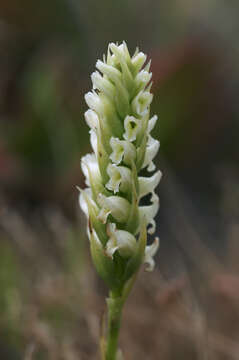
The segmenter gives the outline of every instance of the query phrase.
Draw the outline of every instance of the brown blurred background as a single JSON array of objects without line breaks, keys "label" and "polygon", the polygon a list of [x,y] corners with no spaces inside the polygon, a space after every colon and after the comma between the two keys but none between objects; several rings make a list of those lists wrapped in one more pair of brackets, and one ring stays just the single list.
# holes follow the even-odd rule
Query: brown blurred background
[{"label": "brown blurred background", "polygon": [[161,240],[156,269],[152,274],[141,272],[125,310],[120,342],[126,360],[239,359],[239,187],[239,104],[238,100],[239,86],[239,1],[213,1],[97,0],[1,1],[0,7],[0,360],[85,360],[98,359],[99,318],[103,315],[106,289],[96,274],[91,263],[85,231],[85,220],[79,208],[76,185],[85,186],[80,167],[80,157],[89,151],[89,137],[83,114],[86,109],[83,94],[91,89],[90,77],[96,62],[106,52],[109,41],[126,41],[132,54],[138,45],[152,60],[154,99],[151,112],[159,114],[159,121],[153,135],[161,140],[161,150],[156,162],[164,175],[158,190],[161,201],[157,232]]}]

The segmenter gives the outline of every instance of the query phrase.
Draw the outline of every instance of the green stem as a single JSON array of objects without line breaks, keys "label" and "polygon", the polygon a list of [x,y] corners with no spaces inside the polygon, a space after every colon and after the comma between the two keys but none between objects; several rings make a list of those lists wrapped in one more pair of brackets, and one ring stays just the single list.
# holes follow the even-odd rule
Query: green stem
[{"label": "green stem", "polygon": [[107,302],[108,318],[107,338],[105,351],[103,356],[103,360],[116,360],[117,353],[118,347],[118,340],[121,323],[121,319],[122,311],[124,304],[132,288],[136,278],[138,272],[136,272],[132,278],[125,284],[122,291],[116,292],[110,292],[109,297],[106,301]]},{"label": "green stem", "polygon": [[106,347],[106,360],[116,360],[116,356],[118,347],[118,339],[121,323],[121,317],[123,305],[123,301],[122,297],[114,296],[114,294],[110,292],[110,297],[107,299],[108,317],[107,342]]}]

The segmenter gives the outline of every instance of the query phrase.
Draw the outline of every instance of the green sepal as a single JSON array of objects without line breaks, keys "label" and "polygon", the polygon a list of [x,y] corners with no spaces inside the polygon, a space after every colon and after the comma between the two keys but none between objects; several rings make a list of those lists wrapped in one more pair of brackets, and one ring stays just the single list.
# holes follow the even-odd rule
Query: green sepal
[{"label": "green sepal", "polygon": [[126,222],[125,230],[131,232],[129,233],[135,234],[138,228],[139,224],[138,204],[138,188],[139,190],[137,171],[134,163],[132,162],[131,166],[132,170],[132,194],[130,212],[127,223]]},{"label": "green sepal", "polygon": [[116,251],[112,258],[107,255],[105,250],[101,242],[95,237],[91,223],[89,221],[90,244],[91,254],[93,262],[97,271],[100,276],[112,291],[119,294],[121,293],[125,282],[124,277],[125,279],[125,271],[127,260],[123,259],[118,253],[118,251]]},{"label": "green sepal", "polygon": [[109,178],[108,174],[107,173],[107,167],[110,161],[109,158],[109,156],[106,151],[102,142],[102,136],[101,129],[97,129],[97,159],[99,167],[100,172],[102,179],[103,184],[105,184],[108,182]]},{"label": "green sepal", "polygon": [[146,148],[148,137],[148,136],[146,133],[144,136],[141,144],[140,147],[137,148],[137,158],[136,163],[137,169],[139,172],[144,162]]},{"label": "green sepal", "polygon": [[112,288],[111,289],[114,293],[118,293],[118,297],[121,294],[125,283],[124,277],[125,271],[128,261],[128,259],[126,259],[121,256],[120,255],[118,251],[116,251],[113,256],[114,268],[114,272],[115,276],[114,277],[114,284]]},{"label": "green sepal", "polygon": [[[101,131],[102,137],[102,141],[104,144],[105,149],[109,155],[112,151],[112,150],[109,144],[110,144],[110,139],[112,136],[119,137],[122,135],[124,130],[123,125],[121,121],[116,112],[115,107],[112,103],[104,93],[100,93],[99,95],[100,99],[104,106],[104,116],[103,118],[101,114],[99,114],[99,120]],[[115,88],[116,92],[118,92],[118,88]]]},{"label": "green sepal", "polygon": [[92,201],[84,190],[81,190],[82,195],[84,198],[87,204],[89,216],[89,228],[90,230],[90,226],[94,228],[102,244],[105,245],[108,240],[108,237],[106,231],[106,225],[101,222],[98,218],[99,210],[96,204]]},{"label": "green sepal", "polygon": [[[142,143],[145,136],[148,132],[147,131],[149,119],[149,112],[146,112],[148,113],[141,117],[140,116],[140,121],[142,124],[142,126],[138,134],[137,135],[136,143],[135,144],[136,148],[142,146]],[[138,116],[135,117],[138,118]]]},{"label": "green sepal", "polygon": [[[123,85],[119,81],[119,85],[116,87],[115,102],[117,110],[121,118],[124,120],[125,116],[129,113],[130,106],[129,105],[129,95]],[[123,125],[123,122],[122,123]]]},{"label": "green sepal", "polygon": [[143,164],[144,160],[145,154],[148,138],[147,128],[148,126],[149,116],[147,113],[147,116],[143,119],[143,125],[140,133],[138,137],[137,138],[137,145],[136,143],[137,151],[137,158],[136,163],[137,171],[139,172]]},{"label": "green sepal", "polygon": [[104,248],[101,243],[95,236],[93,232],[92,226],[93,225],[89,224],[90,240],[90,246],[92,259],[96,269],[101,278],[102,278],[109,287],[110,289],[114,288],[115,284],[115,267],[112,259],[106,255]]},{"label": "green sepal", "polygon": [[[129,92],[131,92],[134,85],[134,80],[130,70],[129,69],[127,62],[124,55],[119,50],[116,45],[115,47],[114,45],[110,47],[112,51],[117,58],[120,63],[122,72],[122,77],[125,87],[127,88]],[[130,60],[131,59],[128,59],[128,63]]]},{"label": "green sepal", "polygon": [[90,169],[86,163],[85,165],[88,169],[89,180],[90,186],[92,192],[92,196],[93,200],[97,203],[97,198],[99,193],[101,193],[105,195],[106,196],[110,196],[111,194],[105,187],[102,182],[102,178],[100,176],[99,178],[95,177],[92,176]]},{"label": "green sepal", "polygon": [[135,253],[129,260],[126,266],[125,271],[124,277],[123,279],[125,283],[128,280],[138,271],[140,266],[143,262],[145,252],[145,248],[147,243],[147,236],[146,221],[144,220],[141,226],[139,238],[137,242],[137,248]]}]

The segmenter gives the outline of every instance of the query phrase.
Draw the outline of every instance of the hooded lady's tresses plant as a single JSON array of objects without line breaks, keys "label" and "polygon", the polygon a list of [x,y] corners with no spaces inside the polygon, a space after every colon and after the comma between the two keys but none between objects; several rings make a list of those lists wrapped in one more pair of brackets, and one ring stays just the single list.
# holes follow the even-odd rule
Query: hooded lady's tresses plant
[{"label": "hooded lady's tresses plant", "polygon": [[[152,270],[154,266],[153,256],[158,249],[158,237],[151,246],[147,246],[147,226],[150,234],[155,232],[155,223],[154,219],[159,207],[159,200],[154,191],[160,180],[161,176],[160,170],[150,177],[139,177],[140,170],[147,167],[147,171],[152,171],[156,168],[152,161],[159,149],[159,142],[151,137],[150,133],[157,120],[157,116],[150,117],[150,106],[153,96],[150,92],[151,84],[150,61],[145,67],[146,55],[137,50],[131,58],[126,43],[119,45],[113,43],[109,44],[107,56],[97,61],[96,66],[98,70],[91,75],[93,90],[85,95],[85,99],[90,109],[86,111],[85,116],[86,121],[90,128],[90,135],[93,152],[83,157],[81,164],[88,188],[81,190],[80,199],[80,204],[88,219],[87,231],[90,242],[92,256],[96,269],[110,289],[110,296],[107,300],[108,310],[108,319],[107,342],[102,347],[103,359],[111,360],[115,359],[117,348],[117,341],[120,324],[121,311],[140,265],[144,262],[148,263],[147,270]],[[140,206],[140,199],[151,192],[151,204],[147,206]]]}]

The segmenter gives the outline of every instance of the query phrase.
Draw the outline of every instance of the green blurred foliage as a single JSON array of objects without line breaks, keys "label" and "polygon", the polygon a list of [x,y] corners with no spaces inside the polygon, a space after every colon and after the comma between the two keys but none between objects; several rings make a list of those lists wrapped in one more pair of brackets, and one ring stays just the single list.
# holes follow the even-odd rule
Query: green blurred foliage
[{"label": "green blurred foliage", "polygon": [[[190,181],[195,192],[201,199],[203,194],[205,208],[215,214],[221,191],[220,175],[214,182],[215,169],[230,166],[238,173],[238,135],[239,119],[238,98],[239,79],[238,56],[238,2],[217,1],[192,2],[107,0],[97,1],[58,0],[35,2],[29,0],[15,1],[1,1],[0,46],[0,194],[2,198],[1,210],[10,209],[10,229],[5,227],[4,221],[0,218],[0,330],[3,335],[0,345],[0,359],[20,359],[32,337],[40,344],[36,352],[36,359],[47,359],[52,345],[46,344],[40,336],[40,325],[49,326],[46,331],[52,331],[60,344],[63,336],[77,334],[83,310],[81,284],[86,275],[85,227],[79,217],[76,185],[84,186],[80,166],[80,157],[89,150],[89,134],[84,119],[84,93],[91,89],[90,78],[96,59],[106,53],[108,42],[126,40],[132,53],[137,45],[152,58],[154,100],[151,112],[159,114],[159,120],[153,135],[161,140],[160,159],[167,177],[167,167],[178,175],[182,182]],[[57,234],[52,235],[52,229],[44,219],[48,205],[60,211],[69,231],[64,235],[60,225]],[[25,227],[29,227],[35,251],[27,253],[24,244],[25,233],[20,231],[14,222],[12,213],[19,215]],[[40,288],[49,275],[52,285],[41,293]],[[213,222],[210,217],[204,219],[204,226],[210,227]],[[220,231],[223,221],[220,217],[215,225]],[[163,202],[165,207],[170,203],[162,191]],[[31,315],[32,307],[38,314],[32,321]],[[89,354],[92,346],[84,344]]]},{"label": "green blurred foliage", "polygon": [[0,252],[1,250],[0,275],[0,287],[2,295],[0,299],[0,305],[1,321],[2,327],[6,330],[4,335],[5,339],[10,341],[14,346],[19,345],[20,337],[20,309],[21,303],[24,299],[23,294],[24,294],[22,281],[22,277],[18,260],[11,245],[7,243],[2,238]]}]

